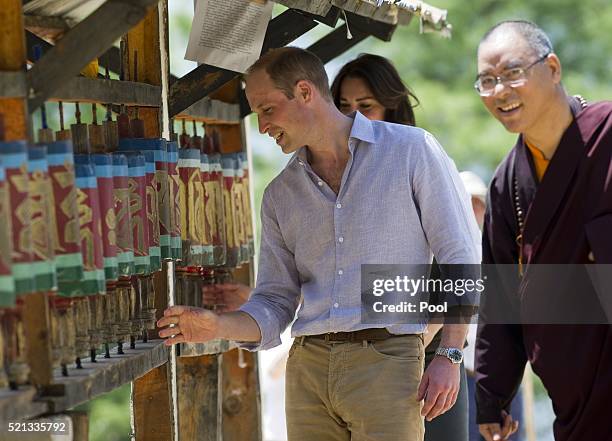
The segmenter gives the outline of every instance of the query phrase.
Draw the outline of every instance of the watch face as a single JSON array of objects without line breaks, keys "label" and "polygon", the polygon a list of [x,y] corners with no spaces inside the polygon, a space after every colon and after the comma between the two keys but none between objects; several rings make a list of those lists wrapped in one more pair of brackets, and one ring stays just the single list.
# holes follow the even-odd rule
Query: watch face
[{"label": "watch face", "polygon": [[448,358],[454,363],[461,363],[463,359],[463,355],[461,350],[455,348],[451,348],[448,352]]}]

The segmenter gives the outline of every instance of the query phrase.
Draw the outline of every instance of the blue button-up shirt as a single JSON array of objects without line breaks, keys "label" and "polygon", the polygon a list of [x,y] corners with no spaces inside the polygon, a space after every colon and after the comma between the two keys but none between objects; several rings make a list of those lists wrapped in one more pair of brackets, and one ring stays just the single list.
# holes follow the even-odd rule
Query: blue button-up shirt
[{"label": "blue button-up shirt", "polygon": [[[261,212],[262,233],[257,284],[249,300],[240,309],[253,317],[260,329],[262,338],[259,344],[242,345],[251,350],[267,349],[280,344],[280,335],[293,320],[300,305],[291,336],[313,335],[330,332],[351,331],[372,327],[361,323],[361,264],[430,264],[434,255],[439,263],[479,264],[481,260],[479,231],[473,213],[470,200],[453,162],[431,134],[419,128],[370,120],[356,112],[349,138],[350,157],[345,168],[338,195],[312,170],[308,162],[306,146],[298,150],[281,173],[269,184],[264,193]],[[424,332],[427,323],[385,326],[392,333],[411,334]]]}]

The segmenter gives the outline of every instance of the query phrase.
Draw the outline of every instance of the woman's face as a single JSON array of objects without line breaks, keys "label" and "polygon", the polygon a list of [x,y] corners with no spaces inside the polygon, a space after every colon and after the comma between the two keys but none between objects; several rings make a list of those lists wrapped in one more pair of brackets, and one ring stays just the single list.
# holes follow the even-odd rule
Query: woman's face
[{"label": "woman's face", "polygon": [[363,79],[356,77],[345,77],[342,81],[340,87],[340,103],[339,110],[345,114],[349,114],[354,111],[358,111],[371,120],[384,120],[385,116],[385,108],[374,96],[367,84]]}]

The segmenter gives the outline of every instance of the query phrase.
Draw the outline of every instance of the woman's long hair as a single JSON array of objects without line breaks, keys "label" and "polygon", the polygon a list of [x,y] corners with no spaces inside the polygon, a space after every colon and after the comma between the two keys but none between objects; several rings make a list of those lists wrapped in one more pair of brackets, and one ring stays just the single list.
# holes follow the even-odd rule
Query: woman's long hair
[{"label": "woman's long hair", "polygon": [[385,121],[414,126],[415,120],[413,108],[420,103],[417,98],[402,81],[396,69],[390,61],[383,57],[371,54],[361,54],[359,57],[343,66],[332,83],[331,90],[335,105],[340,109],[340,87],[343,80],[348,77],[361,79],[366,82],[377,101],[385,107]]}]

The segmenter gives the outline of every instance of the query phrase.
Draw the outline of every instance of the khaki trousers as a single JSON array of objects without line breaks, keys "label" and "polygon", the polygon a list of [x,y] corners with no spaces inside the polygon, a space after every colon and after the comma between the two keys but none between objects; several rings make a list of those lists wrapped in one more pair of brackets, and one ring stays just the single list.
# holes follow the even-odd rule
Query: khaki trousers
[{"label": "khaki trousers", "polygon": [[296,338],[289,352],[286,373],[286,409],[288,441],[422,441],[424,436],[424,421],[420,414],[422,403],[416,400],[418,386],[423,373],[424,361],[423,335],[407,335],[374,342],[332,342],[306,337]]}]

